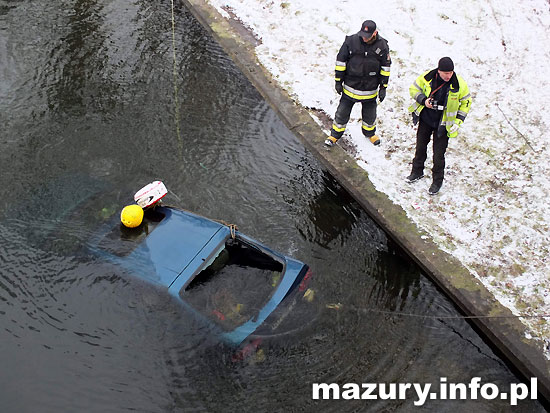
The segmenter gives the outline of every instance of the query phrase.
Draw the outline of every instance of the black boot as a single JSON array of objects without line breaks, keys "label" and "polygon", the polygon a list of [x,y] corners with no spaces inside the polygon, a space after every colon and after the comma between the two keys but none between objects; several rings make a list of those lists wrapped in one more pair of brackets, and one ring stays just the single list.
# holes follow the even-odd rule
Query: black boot
[{"label": "black boot", "polygon": [[428,191],[428,192],[430,195],[434,195],[438,193],[441,188],[442,184],[443,183],[438,183],[432,182],[432,183]]},{"label": "black boot", "polygon": [[406,182],[409,183],[413,183],[419,180],[424,177],[424,174],[422,172],[418,173],[413,172],[406,178]]}]

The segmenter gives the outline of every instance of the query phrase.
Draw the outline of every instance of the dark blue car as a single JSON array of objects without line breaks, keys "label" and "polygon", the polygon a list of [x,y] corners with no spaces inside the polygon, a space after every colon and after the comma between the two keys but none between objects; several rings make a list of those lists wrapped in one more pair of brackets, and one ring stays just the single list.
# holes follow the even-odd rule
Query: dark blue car
[{"label": "dark blue car", "polygon": [[[143,222],[138,228],[126,228],[114,217],[101,226],[88,245],[94,254],[122,267],[132,275],[163,288],[197,318],[208,325],[220,340],[232,346],[241,346],[242,355],[259,344],[265,337],[277,334],[297,302],[306,301],[313,296],[307,285],[311,277],[311,272],[306,264],[278,253],[226,225],[189,212],[166,206],[157,206],[146,210]],[[248,347],[243,347],[247,338]]]},{"label": "dark blue car", "polygon": [[10,209],[2,219],[5,224],[13,223],[32,246],[58,254],[77,256],[87,259],[91,256],[123,268],[126,273],[156,287],[151,289],[163,294],[163,290],[181,306],[185,317],[190,316],[213,335],[214,341],[228,344],[233,349],[237,349],[236,358],[243,357],[267,338],[281,337],[304,326],[304,309],[310,309],[309,301],[313,298],[313,291],[307,287],[312,274],[306,264],[274,251],[226,225],[187,211],[160,205],[145,208],[144,221],[136,228],[127,228],[120,223],[119,215],[123,194],[104,182],[82,175],[60,177],[31,191],[33,196],[21,203],[25,208]]}]

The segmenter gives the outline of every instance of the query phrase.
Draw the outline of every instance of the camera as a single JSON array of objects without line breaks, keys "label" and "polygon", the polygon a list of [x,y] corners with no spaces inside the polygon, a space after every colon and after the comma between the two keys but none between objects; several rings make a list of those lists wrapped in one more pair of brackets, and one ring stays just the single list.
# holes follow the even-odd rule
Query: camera
[{"label": "camera", "polygon": [[444,110],[444,106],[443,105],[439,105],[437,100],[433,99],[434,98],[429,98],[429,101],[432,107],[432,109],[441,111]]}]

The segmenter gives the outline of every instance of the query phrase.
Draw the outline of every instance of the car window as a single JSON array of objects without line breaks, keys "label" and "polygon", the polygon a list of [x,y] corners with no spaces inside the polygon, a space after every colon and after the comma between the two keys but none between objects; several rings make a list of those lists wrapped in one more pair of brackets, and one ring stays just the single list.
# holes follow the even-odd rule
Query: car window
[{"label": "car window", "polygon": [[265,253],[258,248],[238,238],[227,240],[223,246],[206,263],[193,279],[180,293],[181,298],[228,332],[238,326],[255,317],[268,301],[282,279],[283,263],[274,257]]}]

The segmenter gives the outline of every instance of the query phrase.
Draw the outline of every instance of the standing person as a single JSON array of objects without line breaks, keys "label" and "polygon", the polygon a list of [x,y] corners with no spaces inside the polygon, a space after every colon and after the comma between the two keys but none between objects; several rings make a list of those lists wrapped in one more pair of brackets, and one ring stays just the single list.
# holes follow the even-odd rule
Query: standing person
[{"label": "standing person", "polygon": [[413,161],[411,174],[406,178],[408,183],[416,182],[424,176],[424,163],[427,157],[427,146],[433,134],[433,156],[432,183],[428,191],[431,196],[439,192],[444,179],[445,155],[449,139],[458,136],[458,131],[470,109],[472,101],[468,87],[464,79],[454,72],[454,64],[450,57],[444,57],[439,60],[437,68],[426,72],[417,78],[409,89],[410,95],[415,101],[409,109],[413,116],[414,125],[418,124],[416,150]]},{"label": "standing person", "polygon": [[376,121],[377,95],[381,103],[385,98],[390,72],[391,63],[388,44],[385,39],[378,35],[375,21],[367,20],[362,23],[361,29],[358,33],[347,36],[337,55],[335,71],[335,88],[338,94],[342,95],[335,117],[330,136],[324,141],[327,146],[333,146],[342,136],[348,123],[353,105],[359,101],[362,105],[362,132],[374,145],[378,145],[380,140],[376,133],[375,119]]}]

